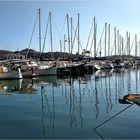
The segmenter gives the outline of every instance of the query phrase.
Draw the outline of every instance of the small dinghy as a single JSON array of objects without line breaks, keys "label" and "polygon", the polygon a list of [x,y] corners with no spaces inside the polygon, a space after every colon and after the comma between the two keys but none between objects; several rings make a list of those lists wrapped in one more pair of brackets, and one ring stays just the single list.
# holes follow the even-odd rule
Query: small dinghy
[{"label": "small dinghy", "polygon": [[129,104],[134,103],[140,106],[140,94],[129,94],[127,95],[126,95],[122,98],[124,99],[119,99],[119,103],[124,104]]}]

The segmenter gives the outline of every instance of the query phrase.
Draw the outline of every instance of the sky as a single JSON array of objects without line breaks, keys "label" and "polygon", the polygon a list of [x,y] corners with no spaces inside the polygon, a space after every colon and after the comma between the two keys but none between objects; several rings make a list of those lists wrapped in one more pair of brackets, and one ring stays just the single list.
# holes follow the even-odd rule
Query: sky
[{"label": "sky", "polygon": [[[125,38],[127,30],[129,32],[132,40],[133,40],[136,33],[138,37],[138,42],[140,39],[140,0],[89,0],[91,1],[85,0],[61,0],[63,1],[56,0],[46,1],[48,0],[43,1],[39,1],[35,0],[36,1],[0,1],[0,49],[14,51],[21,50],[29,47],[29,44],[33,30],[34,25],[37,14],[39,7],[41,10],[41,34],[42,38],[41,40],[43,45],[44,37],[48,19],[49,11],[52,15],[52,33],[53,47],[53,51],[60,51],[60,40],[62,40],[62,46],[63,48],[64,33],[67,37],[67,28],[66,15],[68,14],[70,19],[72,16],[73,22],[73,27],[76,31],[78,12],[80,15],[80,38],[81,48],[85,50],[87,43],[88,39],[92,22],[94,17],[96,18],[97,28],[97,47],[104,28],[105,21],[110,24],[111,38],[111,42],[113,42],[114,28],[115,26],[119,30],[120,34]],[[31,43],[30,48],[39,51],[38,34],[38,24],[36,26]],[[46,43],[44,51],[50,51],[50,44],[49,27],[46,40]],[[77,52],[77,44],[75,44],[73,52]],[[66,51],[68,51],[68,47],[66,44]],[[91,45],[91,39],[89,43]],[[87,47],[90,48],[90,45]]]}]

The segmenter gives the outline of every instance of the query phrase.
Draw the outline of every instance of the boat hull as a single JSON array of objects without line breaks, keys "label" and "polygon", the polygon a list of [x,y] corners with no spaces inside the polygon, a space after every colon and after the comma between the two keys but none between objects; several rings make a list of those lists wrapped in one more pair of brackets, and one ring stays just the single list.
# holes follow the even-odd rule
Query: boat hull
[{"label": "boat hull", "polygon": [[0,79],[21,79],[22,77],[21,73],[18,71],[8,71],[10,72],[6,72],[0,73]]},{"label": "boat hull", "polygon": [[95,69],[99,70],[106,69],[110,69],[114,68],[110,65],[100,65],[96,64],[94,65]]},{"label": "boat hull", "polygon": [[51,75],[57,75],[57,68],[55,67],[50,67],[46,68],[39,68],[34,70],[34,74],[35,73],[40,76]]}]

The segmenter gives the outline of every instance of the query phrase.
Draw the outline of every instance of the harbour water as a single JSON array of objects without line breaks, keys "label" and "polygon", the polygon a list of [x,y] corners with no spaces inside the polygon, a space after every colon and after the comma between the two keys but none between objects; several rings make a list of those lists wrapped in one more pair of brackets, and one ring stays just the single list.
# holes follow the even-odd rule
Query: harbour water
[{"label": "harbour water", "polygon": [[[54,76],[39,77],[32,79],[10,80],[6,80],[0,81],[0,138],[5,139],[17,139],[64,139],[118,139],[123,138],[130,139],[139,138],[140,122],[139,124],[140,107],[135,104],[131,106],[128,104],[123,104],[119,103],[119,99],[122,99],[124,95],[136,93],[139,94],[140,92],[140,69],[136,69],[130,68],[132,69],[105,70],[97,71],[90,75],[79,76],[75,77],[65,77],[61,78]],[[120,112],[120,113],[105,123],[103,124],[102,123],[110,118]],[[93,129],[101,124],[102,125],[95,130]],[[127,110],[121,111],[126,108]]]}]

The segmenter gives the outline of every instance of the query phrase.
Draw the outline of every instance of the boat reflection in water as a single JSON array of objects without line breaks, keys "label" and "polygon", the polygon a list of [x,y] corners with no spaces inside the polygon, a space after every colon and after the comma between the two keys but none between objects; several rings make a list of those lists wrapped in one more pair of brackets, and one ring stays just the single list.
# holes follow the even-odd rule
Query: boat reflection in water
[{"label": "boat reflection in water", "polygon": [[115,69],[107,69],[105,70],[99,70],[95,72],[95,78],[104,78],[112,75],[112,74],[114,70]]},{"label": "boat reflection in water", "polygon": [[47,85],[48,84],[52,84],[54,86],[58,85],[57,76],[39,76],[41,77],[37,77],[32,79],[26,79],[28,78],[22,79],[6,80],[1,80],[0,83],[0,90],[5,90],[7,92],[11,93],[26,94],[32,94],[37,93],[37,87],[35,86],[39,85],[40,87],[43,86]]},{"label": "boat reflection in water", "polygon": [[4,90],[9,93],[14,93],[23,94],[27,94],[38,93],[35,91],[37,91],[34,86],[33,81],[30,79],[18,79],[16,80],[6,80],[0,81],[0,90]]},{"label": "boat reflection in water", "polygon": [[[120,104],[118,101],[128,94],[138,94],[140,90],[139,83],[140,85],[140,69],[124,69],[118,70],[98,71],[90,75],[86,75],[74,77],[65,77],[49,76],[37,77],[34,79],[12,80],[10,81],[6,80],[0,81],[0,94],[8,93],[12,96],[7,96],[3,99],[0,95],[0,103],[6,105],[1,107],[0,116],[10,116],[10,118],[0,119],[0,123],[5,122],[5,125],[0,126],[1,133],[3,138],[29,138],[36,139],[34,138],[63,139],[72,139],[76,138],[83,139],[81,138],[89,139],[93,138],[97,139],[101,138],[135,138],[139,137],[139,126],[137,125],[134,128],[134,124],[139,124],[139,112],[137,106],[133,106],[115,118],[105,124],[100,126],[96,131],[92,131],[95,127],[101,124],[101,123],[119,112],[130,104]],[[19,131],[18,133],[9,127],[9,124],[13,124],[14,121],[14,127]],[[19,119],[24,120],[23,124],[19,126]],[[135,135],[132,136],[130,132],[133,128]],[[16,110],[14,117],[14,111],[10,112],[13,108],[13,105]],[[19,115],[16,123],[15,116],[18,114]],[[4,111],[4,110],[7,110],[6,115]],[[126,131],[124,132],[125,127],[127,127]],[[29,96],[25,96],[25,94],[29,94]],[[135,115],[135,119],[133,118]],[[8,124],[6,123],[8,120]],[[12,94],[17,93],[19,94]],[[134,120],[135,122],[131,121]],[[137,115],[135,113],[136,111]]]}]

